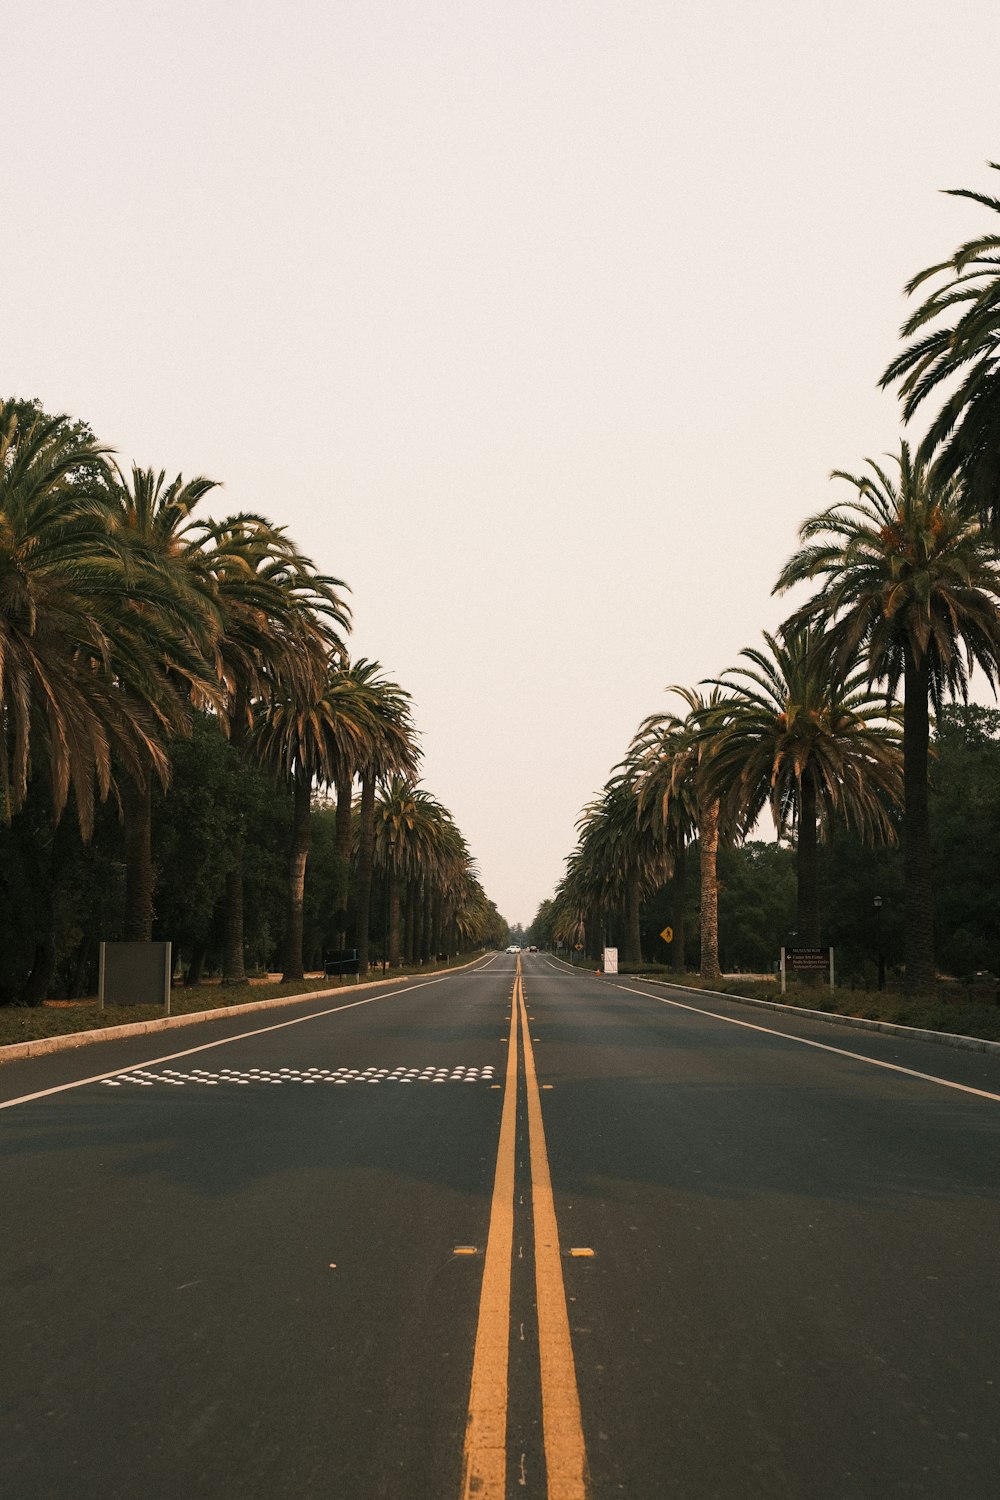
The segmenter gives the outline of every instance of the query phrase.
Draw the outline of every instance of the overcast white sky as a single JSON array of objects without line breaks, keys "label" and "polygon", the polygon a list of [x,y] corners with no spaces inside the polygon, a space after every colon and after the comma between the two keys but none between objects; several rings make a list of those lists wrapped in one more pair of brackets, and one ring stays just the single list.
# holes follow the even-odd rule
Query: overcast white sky
[{"label": "overcast white sky", "polygon": [[526,923],[558,879],[579,809],[605,781],[642,716],[666,706],[663,688],[720,672],[788,610],[769,593],[804,516],[836,499],[828,473],[898,446],[897,404],[875,382],[897,346],[905,280],[993,220],[987,211],[936,192],[952,185],[1000,189],[986,162],[1000,155],[1000,9],[995,0],[768,0],[695,3],[571,0],[282,0],[52,0],[3,10],[4,220],[0,389],[85,418],[127,461],[222,479],[226,489],[213,510],[264,510],[354,591],[354,654],[374,656],[415,695],[427,784],[456,814],[503,914]]}]

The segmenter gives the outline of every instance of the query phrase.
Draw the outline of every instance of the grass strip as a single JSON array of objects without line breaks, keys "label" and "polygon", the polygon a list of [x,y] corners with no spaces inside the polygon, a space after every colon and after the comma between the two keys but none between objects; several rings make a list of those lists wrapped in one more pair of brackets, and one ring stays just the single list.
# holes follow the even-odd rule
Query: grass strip
[{"label": "grass strip", "polygon": [[[88,999],[80,1003],[48,1003],[35,1007],[0,1006],[0,1046],[159,1019],[165,1014],[159,1005],[109,1006],[100,1011],[96,999]],[[326,980],[316,977],[289,983],[258,983],[226,986],[211,982],[191,987],[174,985],[171,995],[171,1016],[219,1010],[248,1003],[323,991],[347,995],[355,986],[352,978]],[[385,978],[417,977],[466,964],[477,955],[466,954],[424,966],[403,966],[386,974]],[[366,982],[379,982],[383,977],[381,970],[372,968]]]}]

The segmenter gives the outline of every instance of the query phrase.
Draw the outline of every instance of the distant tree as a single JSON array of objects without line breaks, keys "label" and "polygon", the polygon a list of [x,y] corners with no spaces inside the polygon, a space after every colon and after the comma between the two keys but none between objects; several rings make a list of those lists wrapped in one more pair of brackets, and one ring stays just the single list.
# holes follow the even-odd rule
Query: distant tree
[{"label": "distant tree", "polygon": [[[665,830],[670,828],[672,819],[678,828],[683,828],[693,810],[698,842],[700,874],[700,977],[713,980],[720,977],[718,946],[718,890],[716,869],[720,837],[720,795],[706,773],[718,727],[717,713],[721,696],[716,688],[707,697],[695,689],[675,686],[667,690],[676,693],[687,706],[687,715],[668,713],[649,716],[640,727],[639,735],[649,747],[648,765],[639,792],[640,800],[659,805]],[[659,736],[661,753],[656,754],[655,741]]]}]

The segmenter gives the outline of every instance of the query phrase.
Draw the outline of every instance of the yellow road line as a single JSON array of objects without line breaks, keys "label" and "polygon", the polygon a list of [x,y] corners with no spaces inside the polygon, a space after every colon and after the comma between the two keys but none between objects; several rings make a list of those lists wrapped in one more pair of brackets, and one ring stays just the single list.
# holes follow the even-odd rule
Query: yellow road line
[{"label": "yellow road line", "polygon": [[512,995],[512,1020],[508,1042],[508,1055],[498,1151],[483,1276],[464,1450],[462,1500],[505,1500],[509,1338],[514,1208],[516,1111],[517,1093],[517,1034],[516,1003]]},{"label": "yellow road line", "polygon": [[518,975],[515,985],[520,1010],[526,1075],[533,1218],[544,1445],[547,1481],[547,1500],[584,1500],[588,1486],[586,1453],[559,1246],[558,1232],[544,1132],[540,1097],[518,959]]}]

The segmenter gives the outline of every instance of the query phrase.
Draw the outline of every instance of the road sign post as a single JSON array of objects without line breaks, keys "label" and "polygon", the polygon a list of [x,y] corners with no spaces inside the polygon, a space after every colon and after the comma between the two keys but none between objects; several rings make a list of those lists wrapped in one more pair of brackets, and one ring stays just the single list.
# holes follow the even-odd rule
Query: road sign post
[{"label": "road sign post", "polygon": [[788,948],[782,947],[780,967],[781,995],[786,993],[786,973],[819,972],[828,971],[830,988],[832,992],[835,985],[834,952],[833,947],[809,948]]}]

